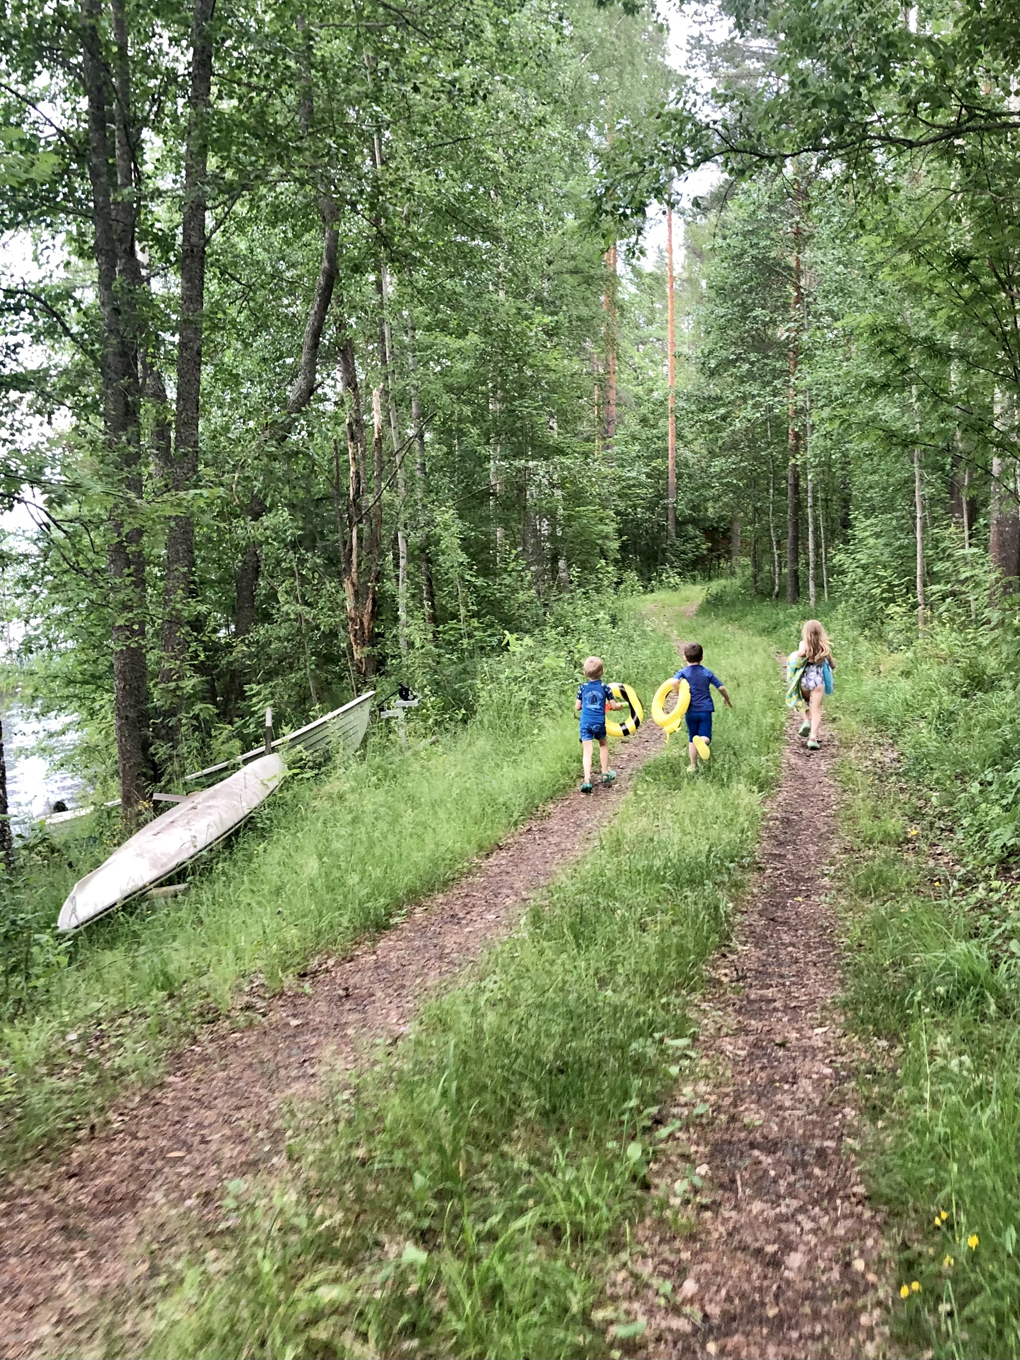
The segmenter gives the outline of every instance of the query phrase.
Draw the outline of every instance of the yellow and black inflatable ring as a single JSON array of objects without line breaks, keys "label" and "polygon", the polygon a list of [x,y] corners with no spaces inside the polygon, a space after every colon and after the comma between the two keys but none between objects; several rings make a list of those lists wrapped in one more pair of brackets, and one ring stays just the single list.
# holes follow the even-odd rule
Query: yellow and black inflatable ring
[{"label": "yellow and black inflatable ring", "polygon": [[652,718],[669,736],[678,730],[690,703],[690,689],[687,681],[682,679],[680,683],[675,706],[667,714],[664,705],[675,681],[671,676],[657,690],[652,703]]},{"label": "yellow and black inflatable ring", "polygon": [[614,698],[627,704],[630,709],[631,716],[621,723],[614,721],[607,715],[606,726],[607,734],[616,737],[630,736],[635,734],[644,718],[643,709],[635,690],[627,684],[612,682],[609,686]]}]

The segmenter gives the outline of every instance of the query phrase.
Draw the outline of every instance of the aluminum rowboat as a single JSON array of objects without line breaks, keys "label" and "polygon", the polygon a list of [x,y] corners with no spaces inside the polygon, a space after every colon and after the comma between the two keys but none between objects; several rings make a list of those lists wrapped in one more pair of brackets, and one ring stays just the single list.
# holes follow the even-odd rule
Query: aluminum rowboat
[{"label": "aluminum rowboat", "polygon": [[58,917],[58,929],[64,933],[77,929],[165,879],[198,854],[224,838],[274,792],[285,774],[285,765],[279,754],[265,754],[210,788],[193,793],[133,835],[100,866],[77,882],[65,902]]},{"label": "aluminum rowboat", "polygon": [[[330,747],[338,745],[349,751],[357,749],[364,737],[370,717],[371,703],[375,691],[368,691],[350,702],[298,729],[271,742],[272,751],[298,747],[308,751],[324,751]],[[260,747],[232,759],[185,776],[184,783],[190,783],[227,769],[232,765],[249,761],[264,753],[264,747]]]}]

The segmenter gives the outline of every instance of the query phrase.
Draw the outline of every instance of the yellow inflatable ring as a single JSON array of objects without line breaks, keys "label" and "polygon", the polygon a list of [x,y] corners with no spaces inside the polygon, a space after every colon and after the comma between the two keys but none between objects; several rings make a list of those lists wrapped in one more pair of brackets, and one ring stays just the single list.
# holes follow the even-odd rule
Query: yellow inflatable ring
[{"label": "yellow inflatable ring", "polygon": [[629,685],[621,683],[611,683],[609,687],[615,699],[625,702],[630,708],[631,716],[621,723],[611,720],[607,714],[606,726],[607,734],[616,737],[630,736],[635,734],[644,718],[643,709],[637,694]]},{"label": "yellow inflatable ring", "polygon": [[690,690],[687,680],[680,681],[676,704],[672,710],[667,713],[664,707],[665,701],[672,689],[675,677],[671,677],[662,683],[656,692],[652,705],[652,718],[669,735],[678,730],[690,703]]}]

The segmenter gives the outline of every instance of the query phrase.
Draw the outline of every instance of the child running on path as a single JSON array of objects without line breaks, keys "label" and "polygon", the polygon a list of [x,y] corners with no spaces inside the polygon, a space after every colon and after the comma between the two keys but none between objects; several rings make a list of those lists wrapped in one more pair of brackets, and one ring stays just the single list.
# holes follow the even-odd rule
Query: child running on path
[{"label": "child running on path", "polygon": [[688,664],[676,673],[672,687],[674,694],[678,693],[680,680],[686,680],[690,690],[690,701],[685,717],[689,740],[689,761],[688,774],[697,773],[699,755],[703,761],[709,759],[714,705],[711,693],[711,686],[716,687],[729,709],[733,707],[726,688],[714,673],[702,665],[703,649],[699,643],[689,643],[684,646],[683,651]]},{"label": "child running on path", "polygon": [[791,673],[795,677],[799,671],[799,696],[808,705],[808,716],[799,728],[799,736],[808,736],[807,747],[810,751],[819,749],[819,736],[824,695],[832,692],[832,673],[835,668],[830,642],[823,626],[819,620],[809,620],[803,625],[799,649],[789,660],[794,663]]},{"label": "child running on path", "polygon": [[614,699],[611,690],[602,681],[604,666],[602,659],[591,655],[583,664],[585,680],[577,691],[575,710],[580,713],[580,740],[582,748],[583,781],[581,787],[581,793],[592,793],[591,771],[594,740],[598,741],[603,785],[611,784],[616,778],[615,772],[609,769],[609,758],[605,717],[606,709],[618,710],[625,706]]}]

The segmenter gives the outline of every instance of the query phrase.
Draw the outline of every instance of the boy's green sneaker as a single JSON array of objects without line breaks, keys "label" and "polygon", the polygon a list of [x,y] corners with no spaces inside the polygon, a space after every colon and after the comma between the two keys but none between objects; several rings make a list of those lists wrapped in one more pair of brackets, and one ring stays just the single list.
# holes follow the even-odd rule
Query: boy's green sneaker
[{"label": "boy's green sneaker", "polygon": [[615,771],[609,770],[602,775],[602,781],[603,785],[610,784],[616,780],[616,775]]},{"label": "boy's green sneaker", "polygon": [[819,742],[815,739],[809,739],[806,745],[808,750],[816,750],[820,749]]},{"label": "boy's green sneaker", "polygon": [[587,780],[581,783],[580,790],[583,793],[590,794],[592,791],[592,783]]},{"label": "boy's green sneaker", "polygon": [[805,737],[809,735],[811,728],[809,720],[805,720],[801,725],[797,734],[801,737]]},{"label": "boy's green sneaker", "polygon": [[686,775],[693,776],[697,774],[697,767],[688,765],[685,771]]}]

